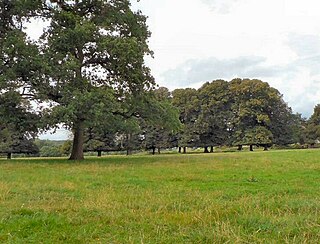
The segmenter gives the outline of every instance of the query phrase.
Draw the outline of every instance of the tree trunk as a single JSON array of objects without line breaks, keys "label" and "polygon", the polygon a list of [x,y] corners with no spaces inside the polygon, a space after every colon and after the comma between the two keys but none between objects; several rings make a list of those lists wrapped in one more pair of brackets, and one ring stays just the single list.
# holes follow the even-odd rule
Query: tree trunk
[{"label": "tree trunk", "polygon": [[8,160],[12,159],[12,153],[10,152],[8,153],[7,154],[7,158]]},{"label": "tree trunk", "polygon": [[102,155],[102,151],[100,150],[98,150],[98,157],[101,157]]},{"label": "tree trunk", "polygon": [[152,147],[152,154],[155,155],[155,152],[156,148],[154,147]]},{"label": "tree trunk", "polygon": [[83,152],[84,136],[84,121],[82,120],[80,120],[76,122],[75,121],[73,131],[74,129],[74,135],[72,149],[71,155],[69,159],[70,160],[83,160],[84,158]]},{"label": "tree trunk", "polygon": [[132,155],[131,140],[131,134],[129,134],[131,133],[127,134],[127,156],[130,155]]},{"label": "tree trunk", "polygon": [[210,153],[213,153],[214,151],[214,147],[212,145],[210,148]]},{"label": "tree trunk", "polygon": [[204,153],[209,153],[208,147],[204,147]]},{"label": "tree trunk", "polygon": [[158,150],[158,154],[161,154],[161,148],[159,146]]},{"label": "tree trunk", "polygon": [[182,148],[180,146],[178,149],[179,154],[180,153],[182,152]]},{"label": "tree trunk", "polygon": [[183,147],[183,154],[186,154],[187,152],[187,147]]},{"label": "tree trunk", "polygon": [[268,146],[266,145],[264,145],[264,151],[268,151]]},{"label": "tree trunk", "polygon": [[242,145],[238,145],[238,149],[236,150],[241,151],[242,151],[243,146]]},{"label": "tree trunk", "polygon": [[253,151],[253,145],[250,145],[250,151]]}]

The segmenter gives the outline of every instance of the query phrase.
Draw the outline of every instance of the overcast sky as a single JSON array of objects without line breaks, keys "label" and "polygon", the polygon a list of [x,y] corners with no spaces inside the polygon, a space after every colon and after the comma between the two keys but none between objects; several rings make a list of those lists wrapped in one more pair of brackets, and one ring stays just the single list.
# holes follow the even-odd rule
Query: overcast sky
[{"label": "overcast sky", "polygon": [[148,58],[147,62],[158,84],[171,89],[189,87],[199,88],[204,82],[222,78],[228,80],[236,77],[243,78],[258,78],[268,82],[282,93],[286,102],[293,108],[294,112],[302,113],[306,117],[310,116],[315,105],[320,102],[320,0],[314,0],[157,0],[141,0],[137,2],[132,0],[134,9],[140,9],[148,18],[148,23],[152,36],[149,44],[154,53],[154,58]]},{"label": "overcast sky", "polygon": [[205,82],[221,78],[228,80],[236,77],[245,78],[260,78],[279,90],[294,111],[302,114],[307,117],[312,113],[314,105],[320,102],[320,1],[316,0],[163,0],[142,0],[133,7],[141,9],[143,13],[149,17],[148,22],[152,35],[150,42],[151,49],[155,52],[154,59],[147,60],[158,83],[171,89],[179,87],[198,87]]}]

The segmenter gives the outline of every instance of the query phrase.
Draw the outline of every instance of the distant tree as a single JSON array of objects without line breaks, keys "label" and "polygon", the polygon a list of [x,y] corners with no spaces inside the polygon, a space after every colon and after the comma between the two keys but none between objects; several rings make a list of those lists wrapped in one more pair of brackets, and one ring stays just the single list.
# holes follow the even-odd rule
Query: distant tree
[{"label": "distant tree", "polygon": [[61,154],[65,156],[69,156],[71,152],[72,142],[71,140],[66,140],[66,142],[65,140],[61,146],[60,144],[59,150]]},{"label": "distant tree", "polygon": [[313,114],[311,116],[307,122],[306,127],[306,132],[305,130],[306,136],[306,140],[309,145],[314,146],[315,144],[320,142],[320,104],[319,104],[315,106]]},{"label": "distant tree", "polygon": [[233,138],[233,144],[238,145],[240,150],[242,145],[250,145],[250,149],[253,150],[253,145],[264,146],[265,148],[273,143],[288,143],[291,139],[287,137],[288,131],[290,131],[290,123],[292,116],[291,110],[283,100],[279,91],[274,88],[270,87],[268,83],[259,80],[241,79],[233,79],[230,84],[230,88],[234,97],[234,101],[232,110],[233,112],[232,128]]},{"label": "distant tree", "polygon": [[286,145],[296,143],[300,141],[302,136],[301,131],[303,125],[303,120],[299,114],[293,114],[292,109],[284,101],[280,93],[268,101],[269,110],[268,111],[268,115],[270,119],[269,130],[273,133],[273,138],[272,143],[278,145]]},{"label": "distant tree", "polygon": [[186,88],[188,89],[177,89],[173,91],[173,97],[172,101],[173,105],[179,109],[180,114],[179,118],[183,126],[181,131],[178,135],[178,139],[179,151],[181,150],[181,147],[183,147],[183,152],[186,152],[186,148],[189,146],[193,147],[199,145],[199,134],[198,129],[196,125],[197,120],[199,116],[201,107],[201,103],[199,99],[197,89]]},{"label": "distant tree", "polygon": [[230,123],[232,115],[231,107],[233,100],[230,91],[228,82],[221,80],[217,80],[210,83],[208,82],[203,85],[198,91],[199,95],[199,100],[201,104],[200,112],[197,120],[195,124],[197,128],[199,135],[199,144],[205,148],[205,152],[209,152],[208,148],[210,145],[212,153],[213,146],[221,145],[225,145],[228,143],[230,136]]},{"label": "distant tree", "polygon": [[39,149],[35,144],[33,139],[32,138],[28,138],[26,135],[17,133],[17,131],[15,131],[7,126],[5,127],[0,128],[0,152],[2,153],[6,153],[7,155],[7,159],[11,159],[13,153],[22,154],[35,155],[39,153]]},{"label": "distant tree", "polygon": [[169,140],[166,135],[178,130],[181,125],[178,118],[178,111],[172,105],[170,99],[170,93],[167,88],[162,88],[164,87],[145,93],[143,97],[136,99],[138,98],[131,97],[126,103],[121,106],[123,110],[119,113],[120,115],[111,117],[107,122],[103,122],[96,126],[88,128],[85,133],[85,150],[97,151],[100,156],[102,151],[119,150],[126,150],[128,155],[134,150],[139,150],[143,148],[153,149],[153,147],[158,148],[164,148],[169,146],[167,140]]},{"label": "distant tree", "polygon": [[181,127],[181,124],[179,120],[179,114],[178,110],[172,104],[172,99],[170,91],[164,87],[160,87],[153,92],[153,111],[151,116],[146,117],[146,119],[141,122],[145,146],[148,149],[152,149],[152,153],[155,154],[155,149],[158,149],[158,154],[162,148],[170,148],[174,146],[174,138],[176,134]]},{"label": "distant tree", "polygon": [[59,157],[66,156],[70,154],[71,142],[70,140],[64,141],[44,140],[36,139],[35,142],[36,145],[39,149],[39,153],[41,157]]},{"label": "distant tree", "polygon": [[[273,136],[270,130],[269,131],[266,127],[260,126],[256,126],[251,129],[245,131],[241,142],[245,145],[250,145],[250,151],[253,151],[253,145],[256,145],[263,146],[265,151],[266,149],[267,151],[268,146],[272,145],[272,142]],[[236,143],[239,144],[241,144],[240,143]]]},{"label": "distant tree", "polygon": [[117,148],[116,141],[116,137],[115,133],[111,133],[107,131],[98,133],[99,132],[95,132],[94,128],[88,128],[85,132],[85,137],[84,150],[87,151],[93,151],[98,153],[98,157],[102,157],[102,152],[106,152],[114,150],[120,150],[120,148]]},{"label": "distant tree", "polygon": [[293,143],[298,143],[302,145],[306,143],[307,143],[307,136],[306,132],[307,126],[307,119],[303,117],[302,116],[301,114],[297,113],[296,114],[292,114],[291,125],[290,123],[292,133]]},{"label": "distant tree", "polygon": [[63,155],[63,154],[60,149],[59,147],[53,145],[51,146],[43,146],[40,150],[40,156],[43,157],[62,157]]},{"label": "distant tree", "polygon": [[12,153],[25,153],[34,154],[38,152],[37,147],[33,144],[34,139],[37,134],[38,130],[38,124],[37,122],[39,118],[35,113],[29,112],[30,108],[30,104],[23,100],[20,94],[14,90],[10,90],[1,94],[0,95],[0,115],[1,119],[0,130],[0,151],[3,153],[7,153],[7,158],[11,160]]}]

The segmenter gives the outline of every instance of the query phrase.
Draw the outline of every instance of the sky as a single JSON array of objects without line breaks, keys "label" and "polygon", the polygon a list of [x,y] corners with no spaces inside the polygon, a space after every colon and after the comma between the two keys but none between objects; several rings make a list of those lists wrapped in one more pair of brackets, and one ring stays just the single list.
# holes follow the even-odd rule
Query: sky
[{"label": "sky", "polygon": [[[152,34],[149,40],[149,45],[155,56],[146,58],[146,63],[151,69],[153,75],[160,86],[165,86],[170,89],[190,87],[199,88],[203,83],[217,79],[230,80],[234,78],[256,78],[267,82],[280,91],[284,95],[284,99],[294,111],[301,113],[304,117],[308,117],[312,114],[314,106],[320,102],[320,16],[318,12],[320,8],[320,0],[177,0],[131,0],[133,9],[142,11],[148,18],[147,23]],[[51,135],[47,138],[61,139],[64,132],[60,130],[60,135]]]},{"label": "sky", "polygon": [[320,16],[318,12],[320,8],[320,1],[315,0],[186,0],[142,0],[133,7],[141,9],[144,14],[148,16],[148,24],[152,34],[149,45],[155,54],[153,59],[147,59],[147,63],[156,79],[158,84],[173,89],[180,87],[200,87],[204,82],[219,79],[231,80],[233,78],[258,78],[268,82],[272,86],[278,89],[284,96],[285,101],[296,111],[309,118],[315,105],[320,102]]}]

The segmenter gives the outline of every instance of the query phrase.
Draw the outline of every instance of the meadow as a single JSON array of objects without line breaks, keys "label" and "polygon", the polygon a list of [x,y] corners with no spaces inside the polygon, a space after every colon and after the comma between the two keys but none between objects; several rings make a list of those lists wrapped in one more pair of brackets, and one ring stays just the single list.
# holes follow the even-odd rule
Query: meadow
[{"label": "meadow", "polygon": [[84,162],[72,163],[64,159],[26,159],[0,160],[0,243],[7,243],[320,243],[320,150],[304,150],[202,154],[172,155],[108,156],[101,158],[88,158]]}]

